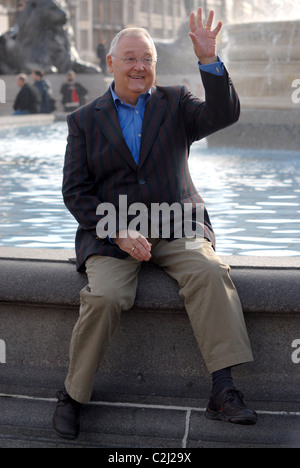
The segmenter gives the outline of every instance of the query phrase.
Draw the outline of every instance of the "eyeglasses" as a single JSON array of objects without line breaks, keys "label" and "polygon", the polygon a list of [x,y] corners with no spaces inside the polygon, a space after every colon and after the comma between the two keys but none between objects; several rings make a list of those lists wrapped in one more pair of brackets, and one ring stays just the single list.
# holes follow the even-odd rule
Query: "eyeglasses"
[{"label": "eyeglasses", "polygon": [[145,57],[140,59],[138,59],[134,57],[128,57],[122,58],[115,56],[117,58],[121,60],[127,65],[133,65],[139,62],[139,61],[145,66],[151,67],[153,64],[157,62],[158,61],[149,57]]}]

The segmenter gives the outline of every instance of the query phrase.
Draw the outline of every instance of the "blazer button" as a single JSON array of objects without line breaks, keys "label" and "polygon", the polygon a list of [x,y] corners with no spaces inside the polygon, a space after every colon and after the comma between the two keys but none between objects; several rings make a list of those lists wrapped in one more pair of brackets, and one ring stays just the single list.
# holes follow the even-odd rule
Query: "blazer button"
[{"label": "blazer button", "polygon": [[143,179],[140,179],[139,182],[139,184],[143,185],[147,182]]}]

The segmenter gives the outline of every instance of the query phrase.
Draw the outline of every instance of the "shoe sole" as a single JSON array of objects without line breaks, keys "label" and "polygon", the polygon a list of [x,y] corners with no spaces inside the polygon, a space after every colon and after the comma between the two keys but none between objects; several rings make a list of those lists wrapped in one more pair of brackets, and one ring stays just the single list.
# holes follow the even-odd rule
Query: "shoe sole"
[{"label": "shoe sole", "polygon": [[244,425],[255,425],[257,421],[257,418],[245,417],[233,417],[231,418],[227,416],[222,412],[218,412],[214,413],[206,411],[204,416],[208,419],[213,420],[217,420],[230,423]]}]

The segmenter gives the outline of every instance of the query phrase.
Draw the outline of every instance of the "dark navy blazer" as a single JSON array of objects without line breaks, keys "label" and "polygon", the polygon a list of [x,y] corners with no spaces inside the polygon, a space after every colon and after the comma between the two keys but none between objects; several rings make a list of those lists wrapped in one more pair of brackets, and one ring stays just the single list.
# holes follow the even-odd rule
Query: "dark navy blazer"
[{"label": "dark navy blazer", "polygon": [[[205,102],[194,96],[185,86],[171,87],[153,86],[151,97],[146,107],[143,123],[141,147],[139,162],[137,166],[123,136],[115,106],[109,90],[100,98],[80,108],[68,116],[69,133],[65,157],[63,187],[63,195],[65,204],[79,224],[75,242],[78,271],[84,269],[85,261],[90,255],[97,254],[124,258],[128,255],[107,239],[98,239],[96,228],[100,216],[96,214],[98,205],[104,202],[112,204],[118,209],[120,195],[126,195],[128,206],[136,202],[144,203],[148,208],[153,203],[191,203],[195,205],[203,202],[192,181],[188,166],[188,158],[191,144],[237,121],[239,117],[240,109],[239,100],[226,70],[223,77],[200,71],[205,91]],[[204,214],[203,235],[215,245],[215,237],[206,208]],[[172,232],[168,241],[173,239]]]}]

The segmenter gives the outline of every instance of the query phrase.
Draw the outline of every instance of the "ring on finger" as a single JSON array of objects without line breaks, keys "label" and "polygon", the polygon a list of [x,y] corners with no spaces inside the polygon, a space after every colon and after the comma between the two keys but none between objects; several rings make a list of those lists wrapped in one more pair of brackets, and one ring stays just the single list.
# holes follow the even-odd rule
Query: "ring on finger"
[{"label": "ring on finger", "polygon": [[210,30],[212,28],[209,26],[207,26],[204,28]]}]

